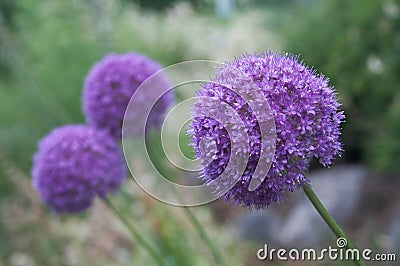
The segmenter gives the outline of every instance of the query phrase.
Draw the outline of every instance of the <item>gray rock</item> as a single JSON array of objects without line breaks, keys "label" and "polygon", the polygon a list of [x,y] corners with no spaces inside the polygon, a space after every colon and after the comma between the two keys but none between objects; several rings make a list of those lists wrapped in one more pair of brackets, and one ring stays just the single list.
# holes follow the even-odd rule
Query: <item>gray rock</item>
[{"label": "gray rock", "polygon": [[244,216],[239,219],[237,223],[239,232],[242,237],[262,244],[266,243],[274,245],[279,243],[278,241],[276,232],[278,231],[281,223],[281,217],[274,211],[269,209],[265,211],[251,211],[247,212]]},{"label": "gray rock", "polygon": [[389,235],[391,239],[391,249],[394,250],[400,250],[400,201],[399,203],[396,212],[396,214],[393,219],[389,227]]},{"label": "gray rock", "polygon": [[[327,169],[319,170],[314,172],[309,176],[313,189],[330,213],[340,225],[350,216],[357,206],[360,195],[362,181],[367,177],[367,170],[361,166],[340,166]],[[285,246],[310,247],[321,244],[331,237],[330,230],[304,194],[296,193],[295,197],[298,202],[286,218],[285,221],[279,230],[278,238],[281,244]]]},{"label": "gray rock", "polygon": [[[274,246],[290,247],[315,247],[325,243],[333,238],[332,233],[303,192],[299,190],[293,193],[288,193],[286,202],[263,211],[251,211],[247,212],[237,220],[236,224],[241,235],[244,238]],[[338,223],[342,224],[346,219],[350,217],[357,206],[359,201],[361,190],[361,185],[368,173],[365,167],[354,165],[346,165],[316,171],[309,175],[313,189],[328,210]],[[288,208],[286,204],[294,205],[290,210],[283,210],[282,207]]]}]

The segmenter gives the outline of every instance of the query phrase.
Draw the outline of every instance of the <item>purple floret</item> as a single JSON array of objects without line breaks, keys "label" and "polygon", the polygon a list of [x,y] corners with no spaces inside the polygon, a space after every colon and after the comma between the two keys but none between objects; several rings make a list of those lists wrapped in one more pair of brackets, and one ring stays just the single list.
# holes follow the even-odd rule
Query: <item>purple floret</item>
[{"label": "purple floret", "polygon": [[[254,190],[249,190],[249,185],[258,161],[261,147],[259,126],[251,110],[241,96],[215,81],[222,80],[226,70],[218,70],[215,78],[208,83],[204,83],[198,94],[204,97],[212,97],[228,104],[236,110],[244,124],[249,138],[248,143],[249,149],[248,162],[245,170],[234,187],[222,196],[222,199],[253,208],[260,209],[284,199],[284,194],[309,182],[305,176],[311,157],[316,157],[323,166],[330,166],[335,156],[340,153],[342,145],[339,139],[340,133],[340,125],[344,119],[344,113],[339,110],[340,106],[333,88],[328,85],[328,79],[321,75],[317,75],[314,70],[308,68],[293,55],[284,55],[269,52],[262,54],[247,54],[240,58],[225,64],[237,69],[249,77],[260,88],[272,111],[276,129],[276,150],[271,166],[263,182]],[[194,109],[192,116],[191,133],[193,137],[193,145],[204,166],[202,177],[206,183],[216,180],[228,163],[231,155],[231,141],[226,131],[218,122],[211,118],[203,116]],[[211,138],[216,144],[217,150],[211,163],[206,164],[209,156],[201,147],[201,141],[205,138]]]},{"label": "purple floret", "polygon": [[32,184],[37,191],[42,201],[56,212],[63,213],[73,213],[83,211],[91,205],[92,201],[95,196],[105,197],[107,193],[117,190],[126,177],[126,167],[123,157],[117,144],[110,136],[103,132],[84,125],[68,125],[55,129],[41,140],[38,145],[38,149],[33,159],[32,178]]},{"label": "purple floret", "polygon": [[[154,74],[162,69],[160,65],[154,61],[143,55],[131,52],[124,54],[111,54],[107,55],[100,61],[95,64],[86,77],[83,92],[83,110],[88,124],[94,127],[105,131],[116,138],[121,138],[124,115],[129,101],[136,90],[144,81]],[[166,110],[173,100],[173,94],[167,93],[159,100],[154,108],[155,112],[152,112],[148,120],[147,126],[159,128],[165,114]],[[152,95],[158,91],[148,90],[145,92]],[[165,80],[165,86],[169,86],[167,80]],[[138,108],[137,113],[143,112]]]}]

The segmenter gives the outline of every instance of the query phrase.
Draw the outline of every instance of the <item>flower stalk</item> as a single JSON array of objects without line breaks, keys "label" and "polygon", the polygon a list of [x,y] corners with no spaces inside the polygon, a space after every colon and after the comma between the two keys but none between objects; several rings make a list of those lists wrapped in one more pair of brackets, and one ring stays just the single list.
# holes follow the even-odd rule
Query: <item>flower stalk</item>
[{"label": "flower stalk", "polygon": [[197,219],[194,214],[190,209],[190,207],[185,206],[183,207],[185,212],[185,213],[195,228],[195,229],[200,236],[207,245],[209,248],[214,258],[218,265],[225,266],[226,266],[226,264],[220,252],[209,237],[208,235]]},{"label": "flower stalk", "polygon": [[[345,248],[348,249],[355,249],[355,246],[350,242],[348,237],[336,222],[325,207],[313,190],[310,185],[307,184],[303,186],[303,189],[306,195],[320,215],[335,235],[338,238],[343,238],[347,240],[347,244]],[[365,265],[362,259],[358,258],[358,259],[354,260],[355,264],[359,266],[363,266]]]},{"label": "flower stalk", "polygon": [[[199,221],[190,208],[190,207],[182,205],[184,210],[184,212],[187,217],[192,224],[196,232],[204,242],[210,251],[215,261],[218,265],[225,266],[227,265],[224,260],[222,255],[218,248],[214,245],[211,239],[200,223]],[[152,156],[153,162],[157,169],[158,169],[169,176],[175,175],[165,166],[165,160],[162,159],[156,156]],[[162,151],[157,150],[157,146],[153,143],[161,144],[156,142],[160,140],[154,132],[148,135],[149,141],[148,147],[151,154],[157,154]],[[175,193],[178,200],[183,201],[179,193]]]},{"label": "flower stalk", "polygon": [[145,240],[134,226],[125,218],[111,202],[108,198],[103,198],[104,201],[109,208],[120,220],[126,227],[129,231],[134,239],[135,239],[137,244],[141,246],[154,260],[159,266],[164,266],[166,265],[161,255]]}]

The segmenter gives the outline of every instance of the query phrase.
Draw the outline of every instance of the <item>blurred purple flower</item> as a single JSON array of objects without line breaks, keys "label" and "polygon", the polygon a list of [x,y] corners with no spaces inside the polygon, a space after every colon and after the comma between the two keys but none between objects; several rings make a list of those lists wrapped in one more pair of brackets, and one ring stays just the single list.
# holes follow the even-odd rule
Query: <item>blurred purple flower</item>
[{"label": "blurred purple flower", "polygon": [[[83,110],[88,124],[96,128],[104,130],[116,138],[120,138],[122,133],[122,125],[126,109],[130,99],[138,87],[147,79],[161,69],[160,65],[154,61],[143,55],[131,52],[124,54],[111,54],[107,55],[100,61],[95,64],[86,77],[83,92]],[[159,127],[163,120],[164,113],[173,100],[173,95],[167,92],[155,105],[153,111],[148,118],[147,123],[148,128]],[[152,96],[159,91],[147,90],[146,92]],[[167,79],[164,79],[159,82],[165,82],[165,86],[169,85]],[[139,107],[137,111],[140,115],[142,111]]]},{"label": "blurred purple flower", "polygon": [[[312,157],[318,158],[320,163],[324,166],[330,165],[335,156],[341,152],[340,131],[340,125],[343,121],[345,115],[339,109],[339,103],[332,87],[329,87],[327,78],[316,74],[314,70],[308,68],[293,55],[284,55],[268,52],[264,54],[246,54],[242,57],[225,65],[237,69],[249,77],[261,90],[269,104],[272,111],[276,127],[276,148],[273,161],[264,181],[254,190],[249,190],[249,184],[260,157],[260,149],[262,148],[259,125],[251,109],[241,96],[226,87],[219,85],[226,74],[221,69],[211,83],[204,83],[197,95],[205,97],[210,97],[229,104],[239,115],[245,126],[245,130],[249,137],[247,141],[249,147],[248,162],[245,170],[233,187],[221,197],[226,201],[231,200],[235,203],[258,209],[267,207],[273,203],[283,200],[285,193],[303,185],[308,182],[305,176],[310,161]],[[206,183],[210,183],[222,173],[230,160],[231,154],[231,142],[226,130],[213,118],[205,117],[194,109],[190,133],[193,135],[192,143],[197,153],[204,165],[202,176]],[[211,161],[205,150],[201,146],[202,140],[207,138],[213,140],[216,146],[216,152]]]},{"label": "blurred purple flower", "polygon": [[83,211],[91,205],[93,198],[97,195],[104,198],[108,192],[117,190],[124,179],[126,174],[126,170],[125,163],[119,148],[115,141],[107,134],[84,125],[68,125],[53,130],[50,134],[46,136],[39,142],[37,151],[33,159],[32,178],[32,183],[39,194],[42,201],[56,212],[65,213],[71,213]]}]

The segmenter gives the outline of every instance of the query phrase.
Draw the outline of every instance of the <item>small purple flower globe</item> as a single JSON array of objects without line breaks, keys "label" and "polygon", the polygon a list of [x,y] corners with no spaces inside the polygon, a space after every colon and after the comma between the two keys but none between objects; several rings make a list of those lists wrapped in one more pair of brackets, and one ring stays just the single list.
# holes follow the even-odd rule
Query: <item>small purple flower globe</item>
[{"label": "small purple flower globe", "polygon": [[95,196],[105,197],[107,193],[117,190],[125,178],[126,172],[125,163],[117,143],[110,136],[103,132],[84,125],[68,125],[55,129],[41,140],[38,145],[38,149],[33,159],[32,178],[32,184],[39,194],[42,201],[54,211],[60,213],[74,213],[82,211],[90,206]]},{"label": "small purple flower globe", "polygon": [[[323,166],[329,166],[336,155],[340,153],[342,145],[339,139],[340,133],[340,125],[344,119],[344,114],[339,109],[340,105],[333,89],[328,84],[328,79],[308,68],[295,56],[277,54],[269,52],[260,54],[248,54],[224,65],[240,71],[254,82],[261,91],[271,109],[276,129],[276,147],[271,166],[261,184],[254,189],[249,189],[250,182],[260,158],[261,141],[260,128],[252,111],[240,95],[220,84],[226,74],[223,69],[218,71],[215,78],[208,83],[204,83],[198,95],[202,97],[210,97],[227,104],[236,111],[245,126],[243,134],[247,133],[249,150],[247,163],[243,172],[233,187],[221,196],[224,200],[252,208],[261,209],[284,199],[284,194],[309,182],[305,176],[310,160],[315,156]],[[192,140],[197,156],[203,163],[202,177],[207,184],[217,179],[227,165],[232,154],[237,151],[231,151],[231,141],[227,131],[214,118],[202,116],[195,108],[192,114],[193,121],[189,132],[193,136]],[[211,152],[203,149],[202,141],[207,138],[215,142],[216,150],[211,160],[207,154]],[[201,106],[203,101],[200,97],[196,105]]]},{"label": "small purple flower globe", "polygon": [[[154,61],[143,55],[131,52],[123,54],[110,54],[106,56],[92,67],[85,80],[83,94],[83,110],[88,124],[98,129],[104,130],[112,136],[116,138],[121,138],[124,115],[129,102],[133,94],[142,83],[151,76],[162,69],[160,65]],[[172,103],[173,99],[172,93],[166,93],[157,102],[148,118],[147,123],[147,128],[160,127],[167,108]],[[160,86],[169,86],[168,79],[160,79],[159,82],[164,83]],[[159,92],[155,90],[148,90],[145,92],[152,96]],[[139,107],[137,113],[143,112]]]}]

